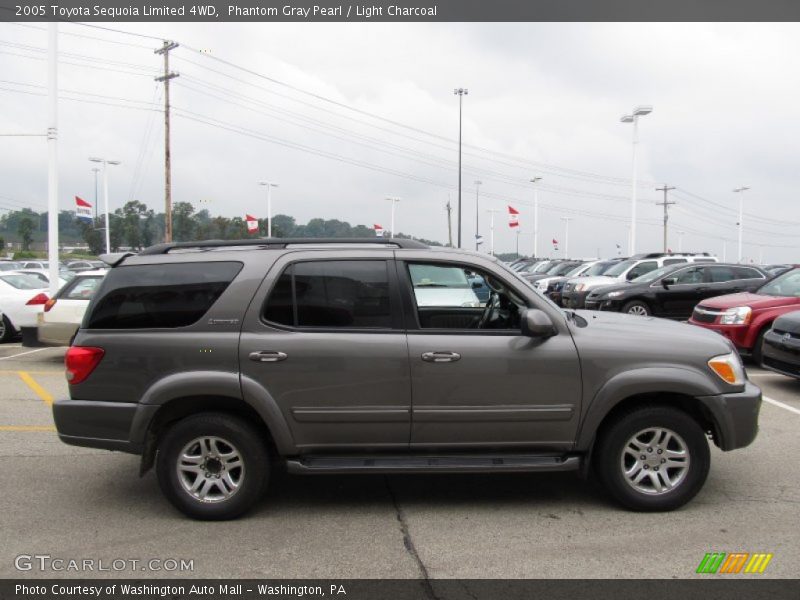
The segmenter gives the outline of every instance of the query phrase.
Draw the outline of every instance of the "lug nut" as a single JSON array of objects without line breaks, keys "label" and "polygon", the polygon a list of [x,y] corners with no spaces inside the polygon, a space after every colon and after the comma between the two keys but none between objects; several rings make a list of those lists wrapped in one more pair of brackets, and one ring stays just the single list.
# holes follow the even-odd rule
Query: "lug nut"
[{"label": "lug nut", "polygon": [[652,447],[648,447],[647,450],[647,452],[652,453],[653,451]]},{"label": "lug nut", "polygon": [[643,469],[644,468],[646,470],[650,469],[649,468],[649,466],[648,465],[644,465]]},{"label": "lug nut", "polygon": [[657,452],[658,454],[662,454],[663,452],[663,450],[662,449],[658,449]]},{"label": "lug nut", "polygon": [[659,469],[658,465],[657,467],[656,465],[654,468],[654,471],[658,471]]},{"label": "lug nut", "polygon": [[666,461],[666,459],[661,459],[661,463],[664,464]]},{"label": "lug nut", "polygon": [[645,455],[641,455],[640,458],[642,460],[646,460],[646,456]]}]

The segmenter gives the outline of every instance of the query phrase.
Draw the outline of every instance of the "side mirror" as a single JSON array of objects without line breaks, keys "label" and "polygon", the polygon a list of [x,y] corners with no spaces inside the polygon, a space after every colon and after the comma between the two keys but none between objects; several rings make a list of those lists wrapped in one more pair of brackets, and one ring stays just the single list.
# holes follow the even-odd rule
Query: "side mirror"
[{"label": "side mirror", "polygon": [[676,277],[666,277],[661,280],[662,285],[666,290],[670,285],[674,285],[678,282]]},{"label": "side mirror", "polygon": [[556,330],[551,320],[546,313],[538,309],[528,309],[523,313],[521,327],[522,335],[529,337],[537,337],[544,338],[556,335]]}]

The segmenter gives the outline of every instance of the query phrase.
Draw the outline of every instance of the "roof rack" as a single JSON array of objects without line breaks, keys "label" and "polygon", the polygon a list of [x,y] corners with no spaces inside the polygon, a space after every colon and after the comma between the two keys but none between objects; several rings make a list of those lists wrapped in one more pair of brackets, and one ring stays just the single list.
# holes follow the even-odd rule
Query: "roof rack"
[{"label": "roof rack", "polygon": [[229,247],[255,246],[264,249],[276,249],[299,245],[333,245],[366,244],[389,246],[404,249],[428,249],[427,245],[415,240],[396,238],[255,238],[257,239],[234,240],[208,240],[189,242],[177,242],[157,244],[142,250],[139,255],[151,255],[166,254],[175,249],[197,249],[198,251]]}]

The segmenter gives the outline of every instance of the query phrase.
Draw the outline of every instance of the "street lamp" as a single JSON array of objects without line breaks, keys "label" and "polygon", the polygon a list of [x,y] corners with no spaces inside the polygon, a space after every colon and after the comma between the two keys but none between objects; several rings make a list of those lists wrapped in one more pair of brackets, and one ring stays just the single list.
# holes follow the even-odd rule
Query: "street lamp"
[{"label": "street lamp", "polygon": [[395,234],[395,212],[396,204],[402,199],[398,197],[392,197],[390,196],[385,198],[385,200],[391,202],[391,208],[390,237],[394,238]]},{"label": "street lamp", "polygon": [[538,189],[537,182],[542,180],[542,176],[535,176],[529,180],[534,186],[534,195],[533,236],[533,256],[534,258],[538,257]]},{"label": "street lamp", "polygon": [[101,170],[97,167],[94,167],[91,169],[94,174],[95,193],[94,196],[95,219],[97,219],[98,215],[98,172]]},{"label": "street lamp", "polygon": [[569,257],[568,249],[569,239],[569,222],[575,218],[567,217],[561,217],[561,220],[565,222],[565,233],[564,256],[565,259]]},{"label": "street lamp", "polygon": [[468,95],[468,89],[464,88],[456,88],[453,95],[457,95],[459,99],[459,133],[458,184],[458,192],[457,221],[458,225],[457,238],[457,244],[460,249],[462,245],[462,209],[462,148],[462,118],[463,96]]},{"label": "street lamp", "polygon": [[637,184],[637,160],[636,160],[638,140],[638,120],[640,116],[644,116],[651,113],[653,109],[652,106],[637,106],[632,112],[632,114],[621,117],[621,122],[626,123],[633,123],[633,134],[632,143],[633,147],[632,158],[632,169],[633,173],[632,178],[631,213],[631,227],[629,245],[629,253],[632,257],[635,253],[636,239],[636,206]]},{"label": "street lamp", "polygon": [[475,242],[475,247],[476,253],[479,249],[479,238],[480,240],[479,231],[479,189],[483,182],[479,180],[475,180],[476,192],[476,219]]},{"label": "street lamp", "polygon": [[259,184],[261,186],[265,186],[267,190],[267,222],[268,226],[267,237],[270,238],[272,237],[272,219],[271,196],[271,189],[279,187],[278,184],[267,181],[260,181]]},{"label": "street lamp", "polygon": [[108,174],[107,165],[121,165],[120,161],[96,157],[89,157],[90,162],[102,163],[103,180],[104,200],[105,222],[105,239],[106,253],[110,253],[110,225],[109,208],[108,185]]},{"label": "street lamp", "polygon": [[486,212],[490,214],[490,255],[494,257],[494,217],[495,213],[503,212],[497,209],[487,209]]},{"label": "street lamp", "polygon": [[744,192],[750,189],[748,186],[741,186],[733,190],[734,193],[739,193],[739,205],[738,228],[738,263],[742,263],[743,253],[743,208]]}]

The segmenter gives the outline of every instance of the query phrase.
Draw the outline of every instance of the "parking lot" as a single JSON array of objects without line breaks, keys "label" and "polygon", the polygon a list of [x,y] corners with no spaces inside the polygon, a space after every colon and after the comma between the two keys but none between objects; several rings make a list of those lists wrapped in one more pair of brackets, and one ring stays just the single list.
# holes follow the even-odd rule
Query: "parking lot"
[{"label": "parking lot", "polygon": [[223,523],[193,522],[180,515],[162,498],[153,472],[139,479],[137,456],[64,446],[54,432],[49,404],[68,393],[62,370],[63,348],[29,350],[13,343],[0,346],[0,466],[5,474],[0,525],[5,541],[0,549],[0,577],[94,576],[175,577],[182,573],[154,570],[89,573],[17,571],[14,558],[22,554],[80,560],[183,559],[193,561],[192,577],[541,578],[680,578],[691,577],[706,552],[769,552],[775,555],[762,577],[795,577],[800,553],[797,483],[800,473],[800,382],[754,368],[749,373],[770,400],[762,404],[760,436],[750,448],[726,454],[713,447],[710,480],[696,499],[680,511],[664,514],[627,513],[605,499],[595,487],[570,473],[542,475],[337,476],[319,477],[276,475],[261,506],[244,519]]}]

